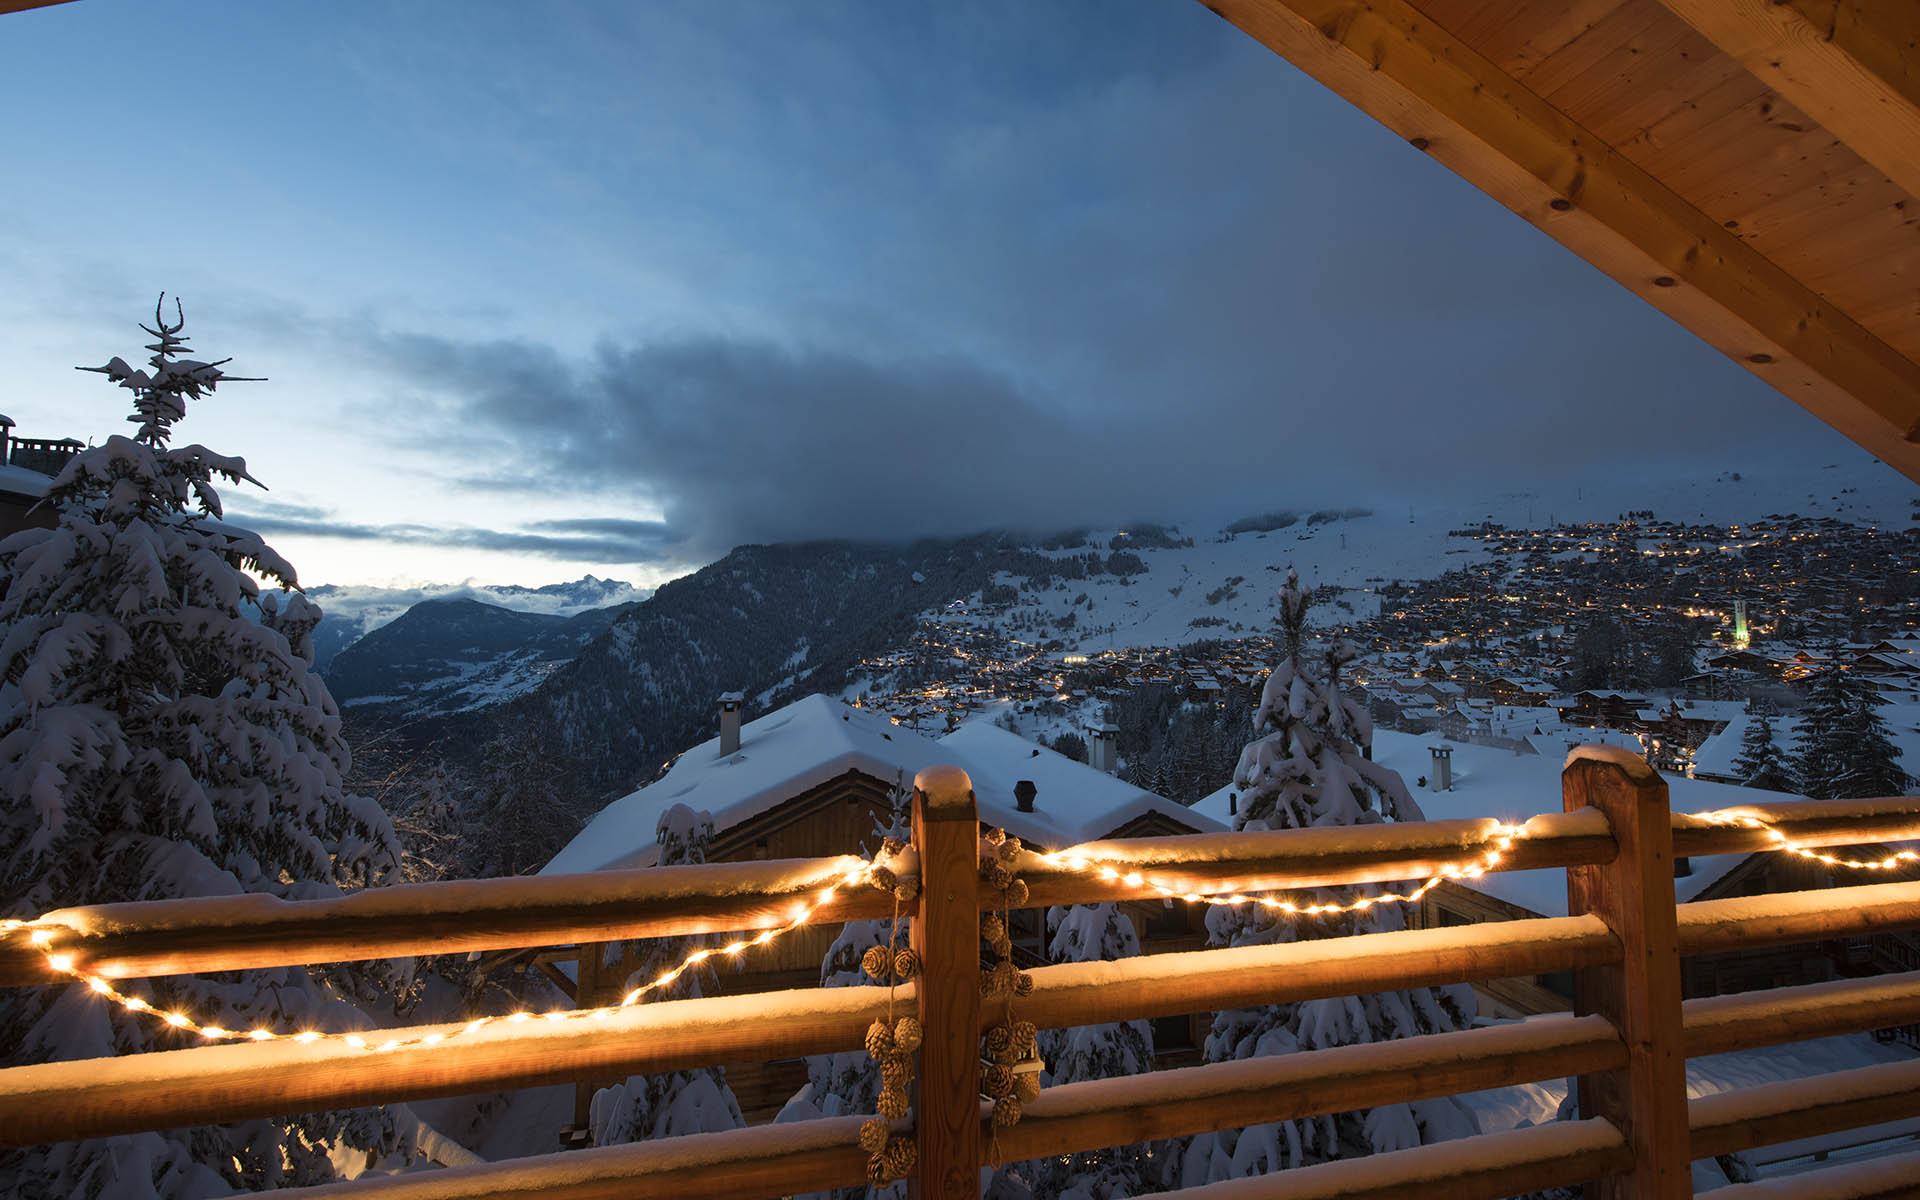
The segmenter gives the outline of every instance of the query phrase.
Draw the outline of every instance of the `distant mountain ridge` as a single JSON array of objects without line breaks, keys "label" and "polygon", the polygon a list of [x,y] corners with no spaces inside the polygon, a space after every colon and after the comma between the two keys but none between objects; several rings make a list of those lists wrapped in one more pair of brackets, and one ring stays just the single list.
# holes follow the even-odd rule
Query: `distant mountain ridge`
[{"label": "distant mountain ridge", "polygon": [[520,585],[424,584],[409,586],[340,585],[322,584],[307,589],[307,595],[322,607],[324,617],[315,634],[316,665],[324,670],[340,652],[362,637],[395,620],[417,604],[427,600],[465,598],[515,611],[570,617],[586,611],[640,601],[651,594],[626,582],[587,575],[577,580],[530,587]]}]

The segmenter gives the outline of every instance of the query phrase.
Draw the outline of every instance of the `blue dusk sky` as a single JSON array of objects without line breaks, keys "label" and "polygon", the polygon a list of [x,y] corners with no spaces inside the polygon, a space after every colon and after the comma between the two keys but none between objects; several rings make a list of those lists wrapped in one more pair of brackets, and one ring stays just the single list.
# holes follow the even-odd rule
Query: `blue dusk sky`
[{"label": "blue dusk sky", "polygon": [[0,18],[6,217],[0,227],[0,316],[11,363],[0,404],[24,435],[98,439],[123,430],[124,394],[72,367],[139,352],[158,292],[182,297],[194,351],[271,381],[233,386],[191,410],[180,436],[240,456],[272,491],[230,490],[230,515],[265,532],[309,584],[432,580],[539,583],[591,572],[651,586],[747,542],[823,537],[883,538],[1367,504],[1607,473],[1624,456],[1648,470],[1701,473],[1791,454],[1840,455],[1850,443],[1192,0],[975,3],[563,0],[82,0]]}]

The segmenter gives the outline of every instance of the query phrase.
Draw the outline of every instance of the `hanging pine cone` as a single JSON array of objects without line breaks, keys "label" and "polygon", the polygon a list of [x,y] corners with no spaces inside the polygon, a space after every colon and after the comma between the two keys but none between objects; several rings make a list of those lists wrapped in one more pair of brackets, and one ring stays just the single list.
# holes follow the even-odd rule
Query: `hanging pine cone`
[{"label": "hanging pine cone", "polygon": [[917,952],[910,948],[904,948],[895,952],[892,962],[892,969],[896,978],[903,981],[911,979],[919,973],[920,961]]},{"label": "hanging pine cone", "polygon": [[1007,906],[1016,908],[1024,906],[1029,898],[1029,890],[1025,881],[1014,877],[1007,886]]},{"label": "hanging pine cone", "polygon": [[1037,1027],[1030,1021],[1021,1020],[1013,1023],[1011,1030],[1011,1036],[1018,1047],[1029,1050],[1037,1044]]},{"label": "hanging pine cone", "polygon": [[861,1126],[859,1136],[859,1144],[869,1155],[877,1155],[884,1149],[889,1139],[889,1130],[887,1121],[877,1118],[865,1121]]},{"label": "hanging pine cone", "polygon": [[898,879],[891,870],[883,866],[875,866],[870,869],[869,879],[872,884],[884,890],[893,890],[898,884]]},{"label": "hanging pine cone", "polygon": [[902,903],[910,903],[917,899],[919,892],[919,881],[913,877],[903,880],[894,887],[894,893],[897,900]]},{"label": "hanging pine cone", "polygon": [[880,1155],[883,1169],[889,1179],[900,1179],[910,1175],[917,1160],[917,1149],[914,1142],[907,1138],[895,1138],[887,1143]]},{"label": "hanging pine cone", "polygon": [[864,952],[861,959],[862,970],[869,976],[881,982],[887,982],[893,961],[892,951],[889,947],[876,945]]},{"label": "hanging pine cone", "polygon": [[985,1037],[985,1045],[988,1057],[995,1061],[1008,1061],[1015,1048],[1013,1031],[1005,1026],[996,1026],[987,1030]]},{"label": "hanging pine cone", "polygon": [[985,1068],[982,1074],[983,1090],[988,1096],[996,1097],[1013,1094],[1015,1078],[1011,1068],[998,1062]]},{"label": "hanging pine cone", "polygon": [[997,956],[1003,959],[1011,958],[1013,945],[1010,937],[1003,934],[998,940],[993,943],[993,948]]},{"label": "hanging pine cone", "polygon": [[999,827],[990,827],[983,835],[984,839],[991,845],[997,846],[1005,840],[1007,835],[1004,829]]},{"label": "hanging pine cone", "polygon": [[1016,882],[1014,875],[1005,865],[995,862],[987,872],[987,877],[995,888],[1004,890]]},{"label": "hanging pine cone", "polygon": [[1010,837],[998,846],[997,853],[999,860],[1003,863],[1011,865],[1019,856],[1022,848],[1020,840],[1016,837]]},{"label": "hanging pine cone", "polygon": [[1014,994],[1018,997],[1027,997],[1033,993],[1035,985],[1032,975],[1027,972],[1017,972],[1014,984]]},{"label": "hanging pine cone", "polygon": [[898,1087],[903,1089],[912,1078],[911,1059],[897,1054],[890,1054],[879,1060],[879,1071],[883,1087]]},{"label": "hanging pine cone", "polygon": [[867,1176],[871,1185],[877,1189],[886,1186],[890,1181],[885,1172],[884,1161],[880,1154],[875,1154],[868,1159],[867,1168]]},{"label": "hanging pine cone", "polygon": [[997,913],[988,913],[981,918],[980,933],[981,938],[990,944],[996,944],[1006,936],[1006,926]]},{"label": "hanging pine cone", "polygon": [[996,995],[1013,990],[1019,973],[1010,960],[1003,959],[991,968],[993,979],[993,990]]},{"label": "hanging pine cone", "polygon": [[979,994],[982,1000],[991,1000],[998,994],[997,990],[998,986],[997,980],[991,971],[983,971],[978,978],[978,986]]},{"label": "hanging pine cone", "polygon": [[1042,1089],[1039,1074],[1022,1073],[1015,1077],[1015,1095],[1023,1104],[1038,1099]]},{"label": "hanging pine cone", "polygon": [[892,858],[902,853],[905,847],[899,840],[892,838],[884,838],[880,844],[879,852],[877,857],[884,858]]},{"label": "hanging pine cone", "polygon": [[895,1046],[899,1051],[910,1054],[918,1049],[923,1043],[924,1031],[920,1021],[913,1016],[900,1017],[895,1024],[893,1032]]},{"label": "hanging pine cone", "polygon": [[880,1116],[889,1119],[897,1119],[905,1116],[910,1109],[907,1094],[903,1087],[883,1086],[877,1100],[876,1109]]},{"label": "hanging pine cone", "polygon": [[895,1049],[892,1029],[884,1021],[876,1020],[869,1027],[865,1035],[864,1044],[868,1054],[877,1060],[882,1060]]},{"label": "hanging pine cone", "polygon": [[999,1097],[993,1104],[993,1124],[1001,1129],[1011,1127],[1021,1119],[1021,1103],[1012,1095]]}]

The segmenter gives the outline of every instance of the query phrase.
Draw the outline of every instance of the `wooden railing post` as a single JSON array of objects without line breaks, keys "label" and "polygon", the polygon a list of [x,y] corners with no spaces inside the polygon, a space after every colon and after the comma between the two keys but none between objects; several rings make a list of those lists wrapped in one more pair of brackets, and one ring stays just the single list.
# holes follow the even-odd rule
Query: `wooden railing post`
[{"label": "wooden railing post", "polygon": [[1675,1200],[1692,1195],[1680,981],[1668,788],[1646,761],[1620,748],[1588,745],[1573,751],[1563,773],[1563,802],[1569,812],[1589,804],[1607,817],[1620,850],[1612,863],[1568,868],[1569,914],[1591,913],[1602,918],[1623,944],[1623,962],[1575,971],[1575,1013],[1604,1015],[1617,1028],[1628,1049],[1626,1069],[1578,1078],[1579,1115],[1606,1118],[1620,1128],[1635,1156],[1633,1173],[1586,1184],[1589,1200]]},{"label": "wooden railing post", "polygon": [[979,914],[977,893],[979,830],[975,800],[969,776],[957,767],[935,766],[916,774],[912,813],[913,835],[920,857],[921,885],[918,912],[912,926],[912,943],[921,960],[917,1011],[924,1028],[914,1107],[918,1160],[915,1193],[924,1200],[977,1200],[982,1148],[979,1097]]}]

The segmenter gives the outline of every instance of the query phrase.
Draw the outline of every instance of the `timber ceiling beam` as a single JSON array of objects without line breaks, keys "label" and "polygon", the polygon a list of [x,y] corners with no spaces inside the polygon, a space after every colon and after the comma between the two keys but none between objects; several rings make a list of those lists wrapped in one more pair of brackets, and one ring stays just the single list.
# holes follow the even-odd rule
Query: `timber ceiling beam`
[{"label": "timber ceiling beam", "polygon": [[1814,119],[1909,194],[1920,198],[1920,5],[1908,0],[1659,0],[1757,78]]},{"label": "timber ceiling beam", "polygon": [[1511,209],[1905,475],[1920,483],[1920,368],[1557,109],[1402,0],[1208,0],[1208,7]]}]

